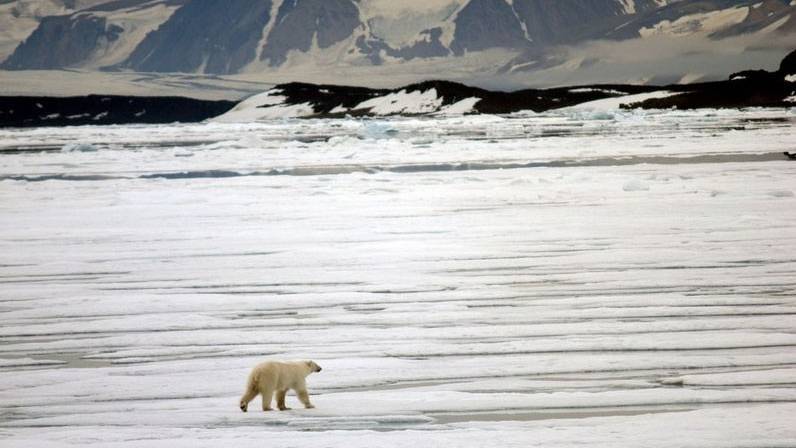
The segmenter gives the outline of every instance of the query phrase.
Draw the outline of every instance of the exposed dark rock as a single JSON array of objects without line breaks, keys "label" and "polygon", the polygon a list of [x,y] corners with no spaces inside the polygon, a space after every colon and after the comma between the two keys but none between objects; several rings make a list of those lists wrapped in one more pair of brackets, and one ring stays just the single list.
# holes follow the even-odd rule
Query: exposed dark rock
[{"label": "exposed dark rock", "polygon": [[454,54],[461,55],[468,51],[475,51],[498,47],[509,48],[523,48],[530,45],[517,14],[509,4],[503,1],[485,0],[471,0],[459,13],[455,21],[456,27],[451,48]]},{"label": "exposed dark rock", "polygon": [[712,33],[711,37],[715,39],[720,39],[728,37],[757,32],[772,24],[790,16],[793,12],[793,8],[790,4],[789,0],[762,0],[753,2],[754,7],[748,8],[748,15],[739,23],[722,30]]},{"label": "exposed dark rock", "polygon": [[450,52],[440,41],[442,34],[442,28],[434,28],[420,33],[422,39],[411,46],[402,48],[395,50],[387,47],[386,52],[389,56],[410,60],[416,58],[425,58],[447,56]]},{"label": "exposed dark rock", "polygon": [[796,74],[796,49],[794,51],[788,54],[781,62],[778,72],[783,76],[792,75]]},{"label": "exposed dark rock", "polygon": [[68,126],[73,125],[97,125],[147,123],[197,122],[222,114],[232,108],[236,103],[228,101],[209,101],[178,97],[135,97],[90,95],[79,97],[0,97],[0,127]]},{"label": "exposed dark rock", "polygon": [[684,86],[669,86],[663,89],[674,90],[685,90],[684,93],[664,98],[650,99],[636,104],[628,105],[628,107],[693,109],[702,108],[732,108],[755,107],[793,107],[793,103],[785,101],[794,91],[794,87],[783,78],[796,59],[796,51],[786,56],[783,60],[779,72],[770,72],[763,70],[748,70],[732,74],[727,81],[691,84]]},{"label": "exposed dark rock", "polygon": [[361,87],[330,85],[320,85],[305,83],[289,83],[276,86],[280,93],[288,98],[288,103],[293,104],[311,103],[318,114],[323,115],[329,114],[331,110],[340,105],[346,108],[352,108],[362,102],[374,97],[390,93],[389,89],[373,89]]},{"label": "exposed dark rock", "polygon": [[433,28],[420,33],[421,40],[417,41],[413,45],[396,49],[388,45],[381,40],[370,39],[366,39],[365,36],[360,36],[357,41],[357,46],[361,53],[366,55],[376,65],[381,64],[382,60],[381,55],[382,51],[388,56],[408,60],[419,58],[444,57],[450,55],[451,51],[440,42],[440,38],[442,35],[442,28]]},{"label": "exposed dark rock", "polygon": [[594,31],[593,27],[600,28],[605,20],[609,20],[612,25],[615,19],[624,14],[624,10],[621,4],[614,0],[572,0],[556,2],[550,2],[526,0],[522,1],[514,1],[513,6],[517,15],[524,24],[532,41],[537,44],[553,44],[577,41],[581,34],[590,34]]},{"label": "exposed dark rock", "polygon": [[[453,2],[431,21],[424,22],[428,28],[406,44],[395,44],[379,34],[377,17],[366,17],[367,8],[361,8],[361,0],[284,0],[272,18],[274,0],[116,0],[86,8],[67,16],[45,17],[33,33],[1,66],[6,69],[58,69],[70,67],[92,68],[111,43],[122,41],[116,48],[135,48],[121,64],[105,69],[126,68],[138,71],[227,74],[238,73],[259,57],[273,67],[285,64],[291,51],[308,52],[315,43],[321,52],[338,44],[348,45],[339,50],[364,58],[377,65],[389,58],[410,59],[445,57],[496,48],[518,51],[517,57],[498,68],[498,72],[541,70],[564,62],[562,47],[594,40],[639,38],[641,29],[652,27],[664,20],[674,22],[693,14],[711,13],[732,8],[748,8],[748,13],[741,22],[725,27],[709,36],[712,40],[754,32],[776,25],[776,31],[769,31],[774,37],[796,32],[796,6],[789,0],[680,0],[663,6],[656,0],[510,0],[466,0],[461,9]],[[148,15],[154,24],[163,22],[159,28],[143,37],[128,26],[127,15],[147,8],[159,8]],[[443,30],[454,25],[452,41],[442,40]],[[166,21],[166,14],[162,4],[180,7]],[[69,8],[80,7],[83,2],[69,0],[65,3]],[[689,32],[704,34],[697,21]]]},{"label": "exposed dark rock", "polygon": [[[657,90],[657,87],[642,86],[608,85],[589,86],[548,89],[529,89],[512,92],[491,91],[453,82],[436,80],[418,83],[395,89],[371,89],[359,87],[294,83],[280,85],[275,88],[280,96],[286,96],[286,104],[311,104],[315,112],[315,117],[367,116],[372,114],[368,109],[355,109],[361,103],[370,99],[400,92],[426,92],[434,88],[438,97],[442,98],[442,106],[450,105],[469,98],[477,98],[481,100],[474,106],[474,113],[504,114],[527,110],[542,111],[569,106],[589,101],[626,94],[640,93]],[[340,106],[348,110],[344,112],[332,113],[331,111]]]},{"label": "exposed dark rock", "polygon": [[262,29],[270,19],[271,0],[261,0],[254,2],[247,0],[228,0],[223,2],[212,0],[194,0],[179,9],[162,25],[155,31],[148,34],[121,66],[144,72],[200,72],[216,74],[224,74],[235,73],[255,58]]},{"label": "exposed dark rock", "polygon": [[[625,85],[593,85],[587,86],[570,87],[549,89],[527,89],[508,93],[504,92],[493,92],[476,105],[477,112],[494,114],[511,113],[526,110],[538,112],[572,106],[586,102],[629,94],[643,93],[658,90],[653,86]],[[621,94],[612,92],[622,92]]]},{"label": "exposed dark rock", "polygon": [[21,44],[16,48],[13,54],[0,65],[0,69],[11,70],[46,69],[56,69],[74,66],[90,58],[95,51],[109,42],[115,41],[123,30],[115,25],[108,26],[105,18],[88,15],[78,15],[74,16],[53,16],[43,18],[38,28]]},{"label": "exposed dark rock", "polygon": [[688,85],[690,91],[665,98],[650,99],[636,104],[629,105],[630,108],[640,107],[646,109],[666,109],[670,108],[685,109],[714,108],[774,107],[789,107],[790,105],[782,100],[787,97],[782,78],[777,78],[778,82],[770,83],[762,83],[754,79],[748,79]]},{"label": "exposed dark rock", "polygon": [[293,50],[308,51],[311,47],[315,38],[320,49],[327,48],[351,36],[355,28],[360,27],[359,10],[356,4],[351,0],[285,0],[279,9],[274,26],[261,55],[261,60],[268,60],[270,66],[278,66],[285,62],[289,51]]},{"label": "exposed dark rock", "polygon": [[639,31],[644,28],[650,28],[663,21],[668,21],[673,22],[682,17],[696,14],[700,14],[730,8],[742,3],[737,0],[684,0],[675,2],[657,9],[650,10],[648,14],[639,14],[622,19],[621,25],[604,29],[603,36],[607,38],[620,40],[640,37]]}]

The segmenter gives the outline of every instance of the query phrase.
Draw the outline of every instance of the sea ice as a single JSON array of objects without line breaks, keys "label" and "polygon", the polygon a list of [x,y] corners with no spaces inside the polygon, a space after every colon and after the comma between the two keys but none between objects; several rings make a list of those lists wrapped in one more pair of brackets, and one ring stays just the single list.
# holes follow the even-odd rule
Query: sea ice
[{"label": "sea ice", "polygon": [[[251,121],[161,126],[96,126],[0,130],[0,445],[57,447],[378,446],[406,446],[784,447],[796,444],[795,332],[796,200],[792,194],[796,165],[781,154],[796,147],[794,111],[769,109],[686,111],[637,111],[568,109],[535,114]],[[315,359],[324,370],[307,378],[315,409],[262,413],[257,398],[244,415],[237,403],[252,365],[265,359]],[[77,142],[89,142],[101,151],[65,151]]]}]

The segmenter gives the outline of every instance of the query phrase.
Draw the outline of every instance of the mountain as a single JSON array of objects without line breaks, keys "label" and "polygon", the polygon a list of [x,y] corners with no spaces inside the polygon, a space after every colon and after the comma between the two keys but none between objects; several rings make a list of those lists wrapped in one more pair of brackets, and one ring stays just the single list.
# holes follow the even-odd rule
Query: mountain
[{"label": "mountain", "polygon": [[352,0],[286,0],[279,7],[270,31],[265,39],[259,59],[269,61],[270,66],[278,66],[284,63],[291,51],[307,52],[315,45],[321,50],[326,49],[347,38],[361,25],[357,4]]},{"label": "mountain", "polygon": [[0,25],[7,23],[12,31],[0,32],[1,70],[59,69],[124,70],[139,72],[228,74],[304,72],[311,67],[323,77],[329,67],[367,73],[372,67],[411,67],[421,77],[439,70],[440,64],[483,75],[537,72],[557,67],[576,70],[602,64],[610,68],[617,53],[607,50],[600,54],[578,54],[574,49],[591,45],[620,45],[624,42],[641,42],[634,47],[646,58],[664,39],[680,39],[680,45],[699,38],[699,51],[707,56],[726,53],[727,45],[742,46],[738,51],[754,51],[771,46],[778,49],[796,33],[796,3],[789,0],[424,0],[232,0],[38,0],[25,0],[0,4]]},{"label": "mountain", "polygon": [[10,70],[81,68],[97,68],[117,64],[127,59],[149,34],[160,31],[160,26],[167,22],[175,11],[188,4],[189,0],[166,0],[154,2],[146,0],[89,1],[89,6],[76,10],[67,7],[80,7],[86,2],[72,1],[63,1],[60,9],[54,15],[45,15],[53,9],[38,9],[30,10],[23,8],[29,2],[12,2],[0,10],[5,15],[0,21],[6,23],[24,19],[35,19],[39,24],[0,65],[1,69]]},{"label": "mountain", "polygon": [[226,74],[237,72],[255,57],[262,29],[270,19],[271,9],[271,1],[254,2],[241,0],[223,1],[194,1],[188,2],[174,12],[172,16],[155,31],[149,33],[124,62],[119,66],[145,72],[201,72]]}]

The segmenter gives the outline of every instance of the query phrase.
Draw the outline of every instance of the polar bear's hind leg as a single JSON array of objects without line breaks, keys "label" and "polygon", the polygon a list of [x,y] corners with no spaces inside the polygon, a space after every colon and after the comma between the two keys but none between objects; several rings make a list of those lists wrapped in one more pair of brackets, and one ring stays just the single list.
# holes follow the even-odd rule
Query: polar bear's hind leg
[{"label": "polar bear's hind leg", "polygon": [[249,402],[252,400],[260,393],[254,381],[250,380],[247,384],[246,390],[240,400],[240,408],[243,412],[247,412]]},{"label": "polar bear's hind leg", "polygon": [[287,390],[281,390],[277,391],[277,401],[278,409],[281,411],[289,410],[292,408],[287,407],[285,403],[286,396],[287,392]]}]

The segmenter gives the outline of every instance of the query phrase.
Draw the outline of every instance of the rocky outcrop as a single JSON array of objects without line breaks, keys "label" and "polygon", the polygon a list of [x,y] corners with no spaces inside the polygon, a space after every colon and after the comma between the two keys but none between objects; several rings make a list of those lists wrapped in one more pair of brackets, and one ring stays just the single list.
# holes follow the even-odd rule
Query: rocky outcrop
[{"label": "rocky outcrop", "polygon": [[[683,109],[706,108],[777,107],[792,107],[791,97],[794,84],[785,73],[792,69],[795,51],[785,58],[782,71],[774,72],[751,70],[733,74],[728,81],[682,85],[652,86],[628,85],[600,85],[565,87],[549,89],[528,89],[511,92],[492,91],[447,81],[431,81],[413,84],[397,89],[371,89],[356,87],[294,83],[280,85],[269,91],[245,100],[226,114],[213,120],[224,122],[242,122],[282,118],[329,118],[349,116],[431,115],[508,114],[523,111],[540,112],[567,107],[604,99],[617,98],[615,104],[625,108],[678,108]],[[645,94],[646,100],[639,99],[638,94]],[[626,97],[628,102],[620,101]]]},{"label": "rocky outcrop", "polygon": [[789,53],[782,61],[779,68],[778,73],[784,76],[792,75],[796,75],[796,51]]},{"label": "rocky outcrop", "polygon": [[245,100],[226,114],[213,120],[221,122],[244,122],[282,118],[322,118],[378,116],[404,116],[488,114],[506,114],[523,111],[543,111],[570,106],[595,100],[653,91],[657,87],[618,85],[584,86],[571,88],[541,89],[529,89],[512,92],[492,91],[447,81],[428,81],[394,89],[372,89],[356,87],[294,83],[280,85],[269,91]]},{"label": "rocky outcrop", "polygon": [[770,72],[763,70],[749,70],[731,74],[728,81],[694,84],[686,86],[688,90],[681,94],[663,98],[651,99],[635,104],[628,105],[628,107],[637,107],[649,109],[664,108],[692,109],[705,108],[779,107],[791,107],[796,106],[796,76],[791,80],[789,73],[796,72],[793,65],[796,61],[796,50],[784,57],[778,72]]}]

